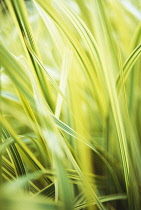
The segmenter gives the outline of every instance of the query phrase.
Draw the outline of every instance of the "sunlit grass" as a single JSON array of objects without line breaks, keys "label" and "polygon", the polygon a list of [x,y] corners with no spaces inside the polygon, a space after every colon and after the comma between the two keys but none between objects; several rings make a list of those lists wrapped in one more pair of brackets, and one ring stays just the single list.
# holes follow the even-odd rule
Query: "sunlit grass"
[{"label": "sunlit grass", "polygon": [[141,209],[140,199],[141,187],[141,171],[140,167],[141,157],[141,124],[140,69],[141,62],[140,58],[141,52],[141,6],[140,1],[100,0],[73,0],[35,0],[31,1],[17,0],[0,1],[0,17],[1,23],[0,38],[1,110],[0,120],[1,124],[0,165],[0,205],[2,210],[29,209],[39,210],[46,209],[52,210],[57,209],[63,210],[80,209],[98,209],[103,210],[120,209],[136,210]]}]

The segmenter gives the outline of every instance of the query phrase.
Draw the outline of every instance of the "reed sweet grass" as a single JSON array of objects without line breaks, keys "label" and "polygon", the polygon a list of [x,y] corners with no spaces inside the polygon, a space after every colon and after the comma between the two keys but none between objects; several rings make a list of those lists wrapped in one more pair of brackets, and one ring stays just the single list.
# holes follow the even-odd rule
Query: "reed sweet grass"
[{"label": "reed sweet grass", "polygon": [[141,5],[139,0],[80,0],[34,0],[30,1],[18,0],[1,1],[0,8],[0,65],[1,113],[0,117],[1,131],[0,156],[0,210],[20,210],[27,209],[42,210],[46,209],[51,210],[93,209],[108,210],[141,210],[141,205],[140,195],[141,191],[141,99],[140,91],[141,77],[140,67],[141,63],[140,57],[141,53]]}]

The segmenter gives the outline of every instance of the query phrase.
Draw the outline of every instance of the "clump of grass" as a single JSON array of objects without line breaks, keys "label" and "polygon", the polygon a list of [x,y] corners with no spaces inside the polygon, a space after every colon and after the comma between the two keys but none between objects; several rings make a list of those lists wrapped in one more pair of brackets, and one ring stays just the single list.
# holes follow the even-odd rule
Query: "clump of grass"
[{"label": "clump of grass", "polygon": [[1,129],[0,158],[0,181],[2,186],[0,192],[1,209],[11,210],[16,209],[32,209],[36,210],[47,209],[71,209],[98,209],[102,210],[109,209],[141,209],[140,198],[141,184],[141,171],[140,167],[141,157],[141,123],[140,119],[141,111],[140,84],[141,26],[141,6],[139,1],[101,0],[73,0],[55,0],[51,1],[35,0],[31,1],[17,0],[7,0],[0,3],[0,11],[1,28],[0,37],[1,91],[1,113],[0,117]]}]

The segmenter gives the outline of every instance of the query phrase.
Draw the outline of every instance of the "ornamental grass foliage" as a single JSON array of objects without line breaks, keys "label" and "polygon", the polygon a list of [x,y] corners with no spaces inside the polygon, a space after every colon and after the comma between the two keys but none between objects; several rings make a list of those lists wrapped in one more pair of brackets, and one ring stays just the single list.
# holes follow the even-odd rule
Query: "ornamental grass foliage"
[{"label": "ornamental grass foliage", "polygon": [[141,210],[141,204],[141,91],[141,58],[141,0],[135,0],[13,0],[0,0],[0,7],[0,110],[1,108],[0,119],[1,132],[0,153],[0,210],[6,210],[83,210]]}]

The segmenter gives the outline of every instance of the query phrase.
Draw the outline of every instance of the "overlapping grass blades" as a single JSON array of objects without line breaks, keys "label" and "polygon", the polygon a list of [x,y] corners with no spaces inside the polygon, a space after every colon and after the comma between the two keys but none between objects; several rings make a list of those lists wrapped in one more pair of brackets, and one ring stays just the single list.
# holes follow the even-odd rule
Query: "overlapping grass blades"
[{"label": "overlapping grass blades", "polygon": [[140,209],[141,173],[140,165],[141,157],[140,126],[141,128],[140,89],[141,42],[140,7],[138,1],[134,2],[131,0],[127,3],[116,0],[90,0],[86,1],[42,0],[5,0],[0,5],[1,30],[0,35],[0,57],[1,91],[0,100],[1,110],[0,117],[1,131],[0,154],[0,181],[2,185],[0,193],[1,208],[9,210],[16,209],[58,209],[62,210],[75,209],[118,209]]}]

